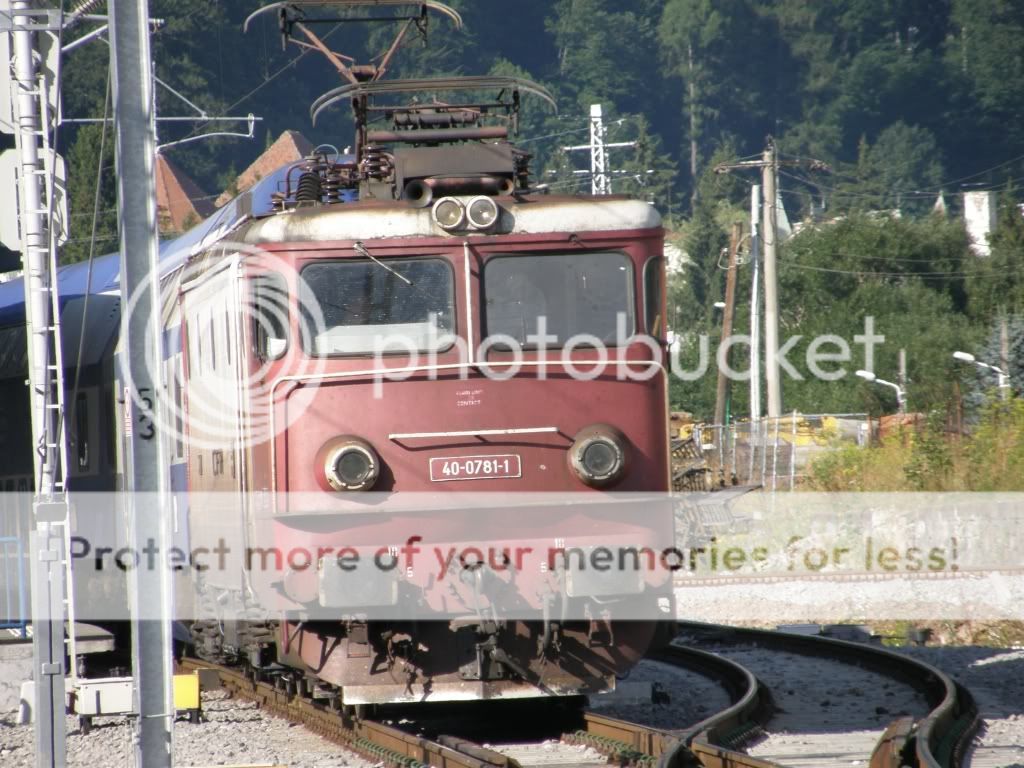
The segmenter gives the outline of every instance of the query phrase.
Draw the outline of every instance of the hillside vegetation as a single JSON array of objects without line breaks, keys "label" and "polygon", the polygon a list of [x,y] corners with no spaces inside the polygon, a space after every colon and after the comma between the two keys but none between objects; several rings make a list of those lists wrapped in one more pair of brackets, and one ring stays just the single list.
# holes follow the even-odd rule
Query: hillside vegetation
[{"label": "hillside vegetation", "polygon": [[[700,334],[716,335],[720,320],[712,305],[725,293],[721,256],[731,222],[746,219],[755,172],[711,173],[717,163],[758,156],[771,133],[781,149],[781,196],[790,219],[819,222],[782,246],[780,257],[781,336],[801,335],[790,357],[801,360],[812,337],[834,333],[851,343],[870,314],[885,341],[877,350],[875,369],[892,378],[899,348],[907,349],[912,410],[943,410],[963,398],[971,415],[994,384],[992,377],[952,362],[951,352],[960,348],[998,359],[997,318],[1024,312],[1024,222],[1017,207],[1024,163],[1024,3],[1007,0],[822,0],[448,0],[464,15],[465,29],[454,33],[442,19],[431,24],[429,47],[410,36],[390,76],[504,73],[535,79],[558,95],[557,115],[527,98],[519,141],[534,154],[533,173],[556,191],[587,190],[583,153],[567,154],[560,147],[586,141],[589,104],[603,103],[611,141],[637,141],[636,148],[611,150],[616,190],[649,199],[665,214],[671,240],[686,252],[688,263],[670,286],[670,322],[683,339],[683,357],[696,354]],[[313,140],[343,147],[352,142],[349,114],[340,106],[312,126],[307,109],[315,97],[338,84],[337,74],[321,57],[282,47],[276,24],[267,19],[243,36],[242,20],[261,3],[251,0],[152,0],[151,15],[166,21],[153,38],[158,77],[212,114],[262,116],[255,140],[221,138],[169,147],[164,152],[213,196],[232,185],[238,174],[284,129],[297,129]],[[61,258],[72,262],[88,255],[101,129],[92,125],[66,129],[62,141],[69,164],[73,232]],[[848,376],[837,380],[785,380],[785,406],[803,411],[892,411],[892,392]],[[72,118],[104,115],[108,48],[96,41],[73,52],[65,70],[64,113]],[[1002,208],[990,258],[980,259],[970,253],[959,215],[959,192],[998,189]],[[386,45],[394,26],[344,24],[318,27],[332,48],[363,61]],[[116,232],[112,140],[108,134],[99,203],[98,252],[112,250]],[[673,382],[672,406],[710,417],[714,390],[714,366],[696,382]],[[193,132],[226,130],[222,124],[161,123],[160,140],[167,143]],[[737,329],[749,328],[749,267],[739,270]],[[158,85],[158,111],[165,116],[190,114],[189,106]],[[1014,381],[1020,383],[1024,323],[1012,318]],[[747,412],[746,386],[734,386],[731,414]],[[945,218],[930,213],[941,192],[949,210]],[[827,163],[828,170],[812,170],[811,159]],[[856,351],[847,373],[862,365]]]}]

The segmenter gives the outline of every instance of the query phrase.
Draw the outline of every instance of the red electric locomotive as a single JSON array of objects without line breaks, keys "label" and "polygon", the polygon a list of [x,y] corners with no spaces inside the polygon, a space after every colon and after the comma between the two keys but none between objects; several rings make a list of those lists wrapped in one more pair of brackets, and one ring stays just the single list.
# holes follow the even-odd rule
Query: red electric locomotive
[{"label": "red electric locomotive", "polygon": [[[650,204],[618,197],[559,197],[531,187],[526,156],[507,141],[508,125],[486,125],[487,114],[515,123],[521,94],[549,95],[535,84],[503,77],[381,82],[380,67],[361,70],[316,106],[349,98],[358,117],[355,155],[322,152],[282,172],[272,211],[254,211],[204,244],[174,278],[177,300],[167,311],[166,329],[182,343],[168,362],[185,427],[177,451],[188,470],[188,531],[193,543],[229,539],[228,566],[205,571],[194,637],[200,655],[244,655],[252,664],[292,667],[350,704],[574,694],[605,691],[643,655],[672,609],[670,572],[656,555],[672,545],[671,515],[662,498],[670,489],[666,403],[663,234],[658,213]],[[387,93],[471,90],[494,97],[466,105],[435,101],[382,105]],[[302,4],[280,4],[282,28],[300,27]],[[417,19],[440,4],[424,3]]]}]

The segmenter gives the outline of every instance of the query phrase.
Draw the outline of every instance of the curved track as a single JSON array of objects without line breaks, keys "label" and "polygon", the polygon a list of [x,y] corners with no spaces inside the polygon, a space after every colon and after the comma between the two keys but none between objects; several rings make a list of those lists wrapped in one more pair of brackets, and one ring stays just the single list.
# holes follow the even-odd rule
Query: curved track
[{"label": "curved track", "polygon": [[[870,759],[871,766],[907,765],[916,768],[953,768],[963,763],[963,756],[977,725],[977,712],[969,692],[935,667],[881,647],[816,636],[793,635],[779,632],[681,623],[680,629],[692,636],[709,638],[722,643],[755,645],[768,650],[796,654],[865,668],[888,679],[899,681],[915,691],[925,703],[926,711],[919,717],[904,716],[893,719],[875,744]],[[871,691],[864,698],[869,701]]]},{"label": "curved track", "polygon": [[[741,750],[762,734],[775,709],[770,692],[752,672],[733,660],[695,648],[671,645],[650,654],[648,658],[713,679],[728,692],[730,705],[696,723],[680,723],[677,728],[658,728],[588,711],[582,713],[582,727],[562,739],[571,744],[593,747],[618,764],[668,768],[777,768],[782,764]],[[870,768],[959,768],[978,721],[970,694],[933,666],[882,648],[826,638],[699,624],[680,624],[680,629],[704,642],[760,648],[859,666],[913,688],[928,705],[924,716],[894,718],[875,743],[869,761]],[[184,667],[194,669],[214,667],[224,687],[236,695],[257,700],[261,706],[383,764],[405,768],[519,768],[518,760],[463,739],[441,736],[430,739],[382,723],[348,716],[335,708],[270,683],[254,681],[238,670],[187,660]]]}]

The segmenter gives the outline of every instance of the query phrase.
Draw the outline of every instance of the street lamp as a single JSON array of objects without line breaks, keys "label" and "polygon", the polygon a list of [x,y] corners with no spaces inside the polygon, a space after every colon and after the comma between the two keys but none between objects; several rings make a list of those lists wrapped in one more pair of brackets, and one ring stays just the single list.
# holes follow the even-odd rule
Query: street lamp
[{"label": "street lamp", "polygon": [[896,391],[897,403],[899,413],[905,414],[906,410],[906,395],[904,389],[897,384],[877,377],[873,372],[865,370],[856,370],[855,375],[870,382],[890,387]]},{"label": "street lamp", "polygon": [[955,351],[953,354],[954,359],[963,362],[973,364],[983,369],[987,369],[996,373],[998,377],[998,388],[1000,392],[1001,399],[1005,400],[1008,399],[1010,387],[1010,380],[1009,373],[996,366],[977,360],[975,356],[969,353],[961,351]]}]

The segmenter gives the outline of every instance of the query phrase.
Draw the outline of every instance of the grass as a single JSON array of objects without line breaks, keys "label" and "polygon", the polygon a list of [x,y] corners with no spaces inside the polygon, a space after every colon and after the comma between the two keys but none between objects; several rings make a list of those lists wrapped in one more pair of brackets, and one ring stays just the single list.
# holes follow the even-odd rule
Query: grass
[{"label": "grass", "polygon": [[986,407],[970,435],[948,434],[938,418],[931,419],[922,429],[892,435],[881,443],[866,449],[854,446],[844,446],[817,459],[810,466],[805,489],[818,491],[892,492],[897,491],[1024,491],[1024,399],[1015,399],[1008,402],[995,402]]}]

